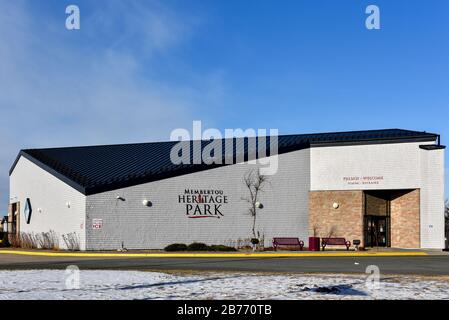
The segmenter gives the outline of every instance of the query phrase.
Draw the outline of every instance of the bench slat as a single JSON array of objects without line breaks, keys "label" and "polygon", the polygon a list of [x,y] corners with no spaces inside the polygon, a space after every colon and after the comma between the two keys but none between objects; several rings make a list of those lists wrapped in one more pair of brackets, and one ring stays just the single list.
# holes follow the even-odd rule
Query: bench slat
[{"label": "bench slat", "polygon": [[326,244],[333,245],[345,245],[346,243],[346,239],[344,238],[324,238],[323,240]]},{"label": "bench slat", "polygon": [[282,245],[287,246],[299,246],[302,251],[303,245],[304,247],[304,242],[299,240],[299,238],[287,237],[274,237],[273,240],[272,239],[274,249],[276,250],[278,246]]},{"label": "bench slat", "polygon": [[298,244],[300,243],[299,238],[273,238],[273,243],[282,244]]},{"label": "bench slat", "polygon": [[351,242],[346,240],[345,238],[323,238],[322,240],[322,244],[323,250],[328,245],[345,245],[348,251],[351,244]]}]

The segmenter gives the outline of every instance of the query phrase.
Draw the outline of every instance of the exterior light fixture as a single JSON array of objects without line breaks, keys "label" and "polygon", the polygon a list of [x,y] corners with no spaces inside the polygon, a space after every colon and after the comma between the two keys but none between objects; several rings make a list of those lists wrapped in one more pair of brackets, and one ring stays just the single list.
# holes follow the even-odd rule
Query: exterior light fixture
[{"label": "exterior light fixture", "polygon": [[150,207],[152,206],[152,202],[148,200],[147,201],[146,199],[142,201],[143,206]]},{"label": "exterior light fixture", "polygon": [[125,201],[125,198],[121,197],[122,196],[117,196],[116,199],[121,201]]},{"label": "exterior light fixture", "polygon": [[259,203],[261,202],[256,202],[255,204],[256,208],[261,209],[263,209],[263,204]]},{"label": "exterior light fixture", "polygon": [[333,207],[334,209],[338,209],[340,205],[336,202],[334,204],[333,202]]},{"label": "exterior light fixture", "polygon": [[72,207],[71,206],[70,202],[66,202],[67,209],[68,208]]}]

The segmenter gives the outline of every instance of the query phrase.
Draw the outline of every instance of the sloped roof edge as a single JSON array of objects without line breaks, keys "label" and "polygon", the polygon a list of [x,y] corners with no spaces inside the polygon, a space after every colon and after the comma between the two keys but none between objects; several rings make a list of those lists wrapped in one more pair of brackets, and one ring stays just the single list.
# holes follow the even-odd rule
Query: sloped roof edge
[{"label": "sloped roof edge", "polygon": [[[215,164],[211,165],[203,164],[175,165],[169,161],[169,151],[175,142],[161,142],[113,145],[36,149],[21,150],[15,160],[9,172],[10,176],[21,156],[22,156],[85,195],[89,195],[178,176],[225,166],[230,164]],[[355,145],[437,141],[439,134],[398,129],[385,129],[383,130],[376,130],[295,135],[278,136],[279,154],[310,148],[321,147]],[[243,144],[245,152],[245,161],[249,160],[247,140],[232,139],[235,151],[238,144]],[[202,141],[206,146],[210,141]]]}]

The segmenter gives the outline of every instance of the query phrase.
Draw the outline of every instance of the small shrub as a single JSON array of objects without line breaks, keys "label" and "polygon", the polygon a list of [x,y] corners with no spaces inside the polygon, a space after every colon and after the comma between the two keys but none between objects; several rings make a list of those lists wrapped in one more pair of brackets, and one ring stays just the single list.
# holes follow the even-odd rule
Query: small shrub
[{"label": "small shrub", "polygon": [[212,245],[208,248],[212,251],[238,251],[233,247],[232,247],[224,245]]},{"label": "small shrub", "polygon": [[164,250],[167,251],[186,251],[188,247],[187,246],[186,244],[176,243],[175,244],[171,244],[165,247]]},{"label": "small shrub", "polygon": [[206,251],[210,249],[209,246],[203,243],[196,243],[196,242],[187,246],[187,250],[190,251]]}]

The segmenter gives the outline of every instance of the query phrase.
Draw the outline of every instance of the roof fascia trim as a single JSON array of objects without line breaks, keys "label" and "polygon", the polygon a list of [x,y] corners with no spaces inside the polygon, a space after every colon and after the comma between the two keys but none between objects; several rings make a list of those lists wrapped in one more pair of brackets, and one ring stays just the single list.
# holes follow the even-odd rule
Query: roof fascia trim
[{"label": "roof fascia trim", "polygon": [[377,144],[387,144],[402,143],[425,142],[429,142],[436,141],[437,137],[415,137],[407,138],[387,139],[389,140],[381,139],[376,139],[356,141],[351,141],[345,142],[346,141],[333,142],[313,143],[309,146],[312,148],[321,147],[344,146],[366,145]]},{"label": "roof fascia trim", "polygon": [[9,171],[9,176],[11,176],[12,172],[13,172],[20,158],[24,152],[23,153],[22,149],[16,157]]},{"label": "roof fascia trim", "polygon": [[85,195],[86,195],[86,189],[82,186],[60,173],[43,163],[33,157],[25,152],[26,151],[21,150],[14,163],[10,171],[10,175],[11,175],[21,156],[22,157],[23,157],[30,161],[45,171],[46,171],[55,177],[76,190]]}]

